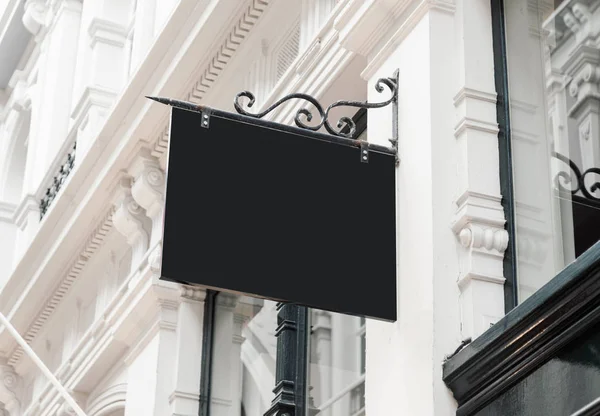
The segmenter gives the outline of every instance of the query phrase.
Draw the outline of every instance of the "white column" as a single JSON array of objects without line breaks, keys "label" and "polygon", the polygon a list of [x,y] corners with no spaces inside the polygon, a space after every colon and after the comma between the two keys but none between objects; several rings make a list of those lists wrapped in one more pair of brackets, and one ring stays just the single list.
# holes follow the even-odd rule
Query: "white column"
[{"label": "white column", "polygon": [[40,51],[39,66],[44,69],[39,71],[37,83],[39,88],[38,95],[33,110],[37,115],[30,140],[30,145],[35,147],[35,163],[37,169],[27,182],[29,192],[33,193],[37,190],[48,166],[52,163],[68,132],[74,74],[77,57],[77,46],[81,13],[81,2],[77,0],[60,0],[53,10],[44,7],[44,2],[29,0],[26,5],[24,20],[31,22],[27,27],[33,32],[40,45]]},{"label": "white column", "polygon": [[205,291],[200,289],[181,286],[182,297],[178,312],[177,338],[176,347],[174,353],[176,358],[174,366],[174,387],[169,397],[172,414],[180,416],[197,416],[199,408],[200,376],[202,363],[202,342],[203,328]]},{"label": "white column", "polygon": [[[368,99],[372,102],[382,101],[382,95],[373,88],[378,78],[389,77],[399,69],[398,106],[400,163],[396,170],[398,318],[393,324],[368,319],[366,326],[366,414],[386,414],[392,408],[397,414],[451,416],[455,414],[456,404],[442,380],[442,364],[445,356],[455,350],[464,336],[461,326],[474,334],[482,332],[487,322],[493,322],[503,315],[502,254],[505,241],[503,212],[500,205],[497,131],[494,90],[490,3],[471,0],[416,2],[407,6],[402,2],[372,0],[364,3],[353,2],[357,12],[339,22],[343,45],[368,58],[368,63],[362,75],[368,82]],[[382,110],[369,110],[368,140],[386,146],[392,134],[391,111],[389,107]],[[461,230],[480,227],[485,238],[465,247],[461,246]],[[464,282],[473,293],[461,291],[460,281]],[[489,274],[479,279],[478,273]]]},{"label": "white column", "polygon": [[[504,295],[503,258],[508,242],[508,234],[504,229],[505,222],[500,192],[498,152],[498,130],[496,118],[496,100],[493,57],[490,45],[492,37],[490,4],[469,0],[463,0],[457,7],[454,21],[457,34],[456,80],[453,101],[456,116],[454,120],[455,155],[457,164],[457,188],[454,195],[455,211],[451,226],[461,244],[457,248],[459,254],[460,268],[458,283],[460,290],[461,338],[476,338],[504,315]],[[442,73],[433,71],[432,76],[442,78]]]},{"label": "white column", "polygon": [[78,46],[78,61],[75,76],[74,98],[70,108],[74,126],[77,130],[78,157],[82,158],[87,152],[102,125],[113,103],[127,81],[128,74],[129,50],[126,46],[128,33],[132,15],[132,0],[86,0],[83,6],[81,30],[81,35]]},{"label": "white column", "polygon": [[146,415],[151,416],[175,415],[180,416],[196,416],[198,412],[200,382],[203,310],[205,291],[197,289],[185,287],[172,283],[155,280],[152,290],[155,294],[154,304],[149,312],[155,316],[146,323],[148,330],[130,350],[130,355],[125,357],[125,362],[128,367],[128,385],[125,412],[126,416]]},{"label": "white column", "polygon": [[216,299],[214,327],[214,342],[212,369],[210,413],[215,416],[239,416],[241,409],[240,403],[241,399],[240,383],[241,377],[241,360],[240,341],[240,334],[236,328],[235,313],[237,302],[237,296],[221,292]]},{"label": "white column", "polygon": [[[130,68],[134,71],[144,58],[150,46],[154,40],[155,15],[157,4],[157,0],[141,0],[137,0],[135,12],[135,18]],[[163,0],[158,0],[160,2]]]}]

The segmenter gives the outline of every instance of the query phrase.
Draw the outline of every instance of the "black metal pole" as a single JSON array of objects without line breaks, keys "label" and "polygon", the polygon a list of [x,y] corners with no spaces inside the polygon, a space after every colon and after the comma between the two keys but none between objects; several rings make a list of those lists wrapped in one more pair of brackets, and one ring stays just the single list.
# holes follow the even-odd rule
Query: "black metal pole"
[{"label": "black metal pole", "polygon": [[204,307],[202,348],[200,389],[199,404],[199,416],[209,416],[210,412],[210,407],[212,368],[212,356],[214,332],[215,298],[219,292],[207,288],[206,293]]}]

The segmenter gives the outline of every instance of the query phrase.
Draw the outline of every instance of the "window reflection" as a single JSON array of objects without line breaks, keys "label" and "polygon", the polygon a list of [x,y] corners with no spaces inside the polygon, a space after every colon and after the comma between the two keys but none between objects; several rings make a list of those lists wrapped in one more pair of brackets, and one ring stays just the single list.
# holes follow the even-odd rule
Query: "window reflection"
[{"label": "window reflection", "polygon": [[275,383],[276,338],[275,334],[277,313],[275,302],[244,296],[240,296],[221,292],[216,296],[215,305],[210,410],[211,416],[262,416],[271,405]]},{"label": "window reflection", "polygon": [[365,344],[366,340],[365,319],[351,316],[313,309],[309,314],[311,321],[310,350],[308,375],[309,381],[309,414],[322,416],[360,416],[365,414]]},{"label": "window reflection", "polygon": [[595,185],[600,179],[600,0],[505,0],[507,55],[510,103],[512,156],[514,181],[519,301],[527,298],[600,238],[600,186]]}]

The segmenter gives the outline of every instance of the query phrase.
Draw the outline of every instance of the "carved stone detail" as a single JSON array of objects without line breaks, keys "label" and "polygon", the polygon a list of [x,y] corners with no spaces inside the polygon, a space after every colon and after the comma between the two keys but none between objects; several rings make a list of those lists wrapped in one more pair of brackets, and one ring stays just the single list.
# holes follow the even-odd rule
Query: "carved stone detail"
[{"label": "carved stone detail", "polygon": [[152,155],[149,149],[143,149],[131,167],[129,171],[133,178],[133,185],[131,188],[131,193],[135,201],[146,210],[146,214],[152,219],[152,229],[151,242],[157,241],[160,236],[162,214],[164,206],[165,176],[160,166],[159,160]]},{"label": "carved stone detail", "polygon": [[113,215],[113,223],[115,227],[120,233],[126,237],[127,241],[132,247],[133,255],[132,260],[132,264],[137,264],[142,258],[148,248],[149,238],[150,221],[143,207],[138,204],[133,197],[131,191],[131,179],[127,178],[123,178],[120,182],[118,191],[113,203],[116,209]]},{"label": "carved stone detail", "polygon": [[27,30],[31,32],[33,35],[37,35],[41,28],[46,25],[46,22],[49,10],[46,4],[46,0],[26,0],[24,7],[24,14],[22,20],[23,24]]},{"label": "carved stone detail", "polygon": [[151,271],[153,272],[153,274],[158,276],[160,275],[162,258],[162,245],[160,242],[154,250],[153,250],[148,259]]},{"label": "carved stone detail", "polygon": [[488,250],[495,250],[502,254],[505,251],[508,245],[508,232],[503,229],[482,227],[471,223],[469,224],[460,231],[458,236],[461,243],[465,248],[471,247],[477,249],[482,248]]},{"label": "carved stone detail", "polygon": [[226,308],[229,309],[233,309],[235,308],[238,301],[238,296],[233,294],[222,292],[216,298],[216,304],[220,307]]},{"label": "carved stone detail", "polygon": [[180,289],[181,291],[181,297],[187,299],[194,301],[204,301],[206,295],[206,291],[203,289],[198,288],[189,286],[182,285]]},{"label": "carved stone detail", "polygon": [[18,413],[21,405],[20,400],[21,390],[22,384],[20,376],[15,372],[13,367],[2,362],[0,362],[0,416],[10,416],[9,410]]},{"label": "carved stone detail", "polygon": [[590,94],[598,97],[598,81],[600,81],[600,68],[596,65],[589,62],[583,64],[579,71],[575,74],[570,84],[569,89],[570,95],[580,101]]},{"label": "carved stone detail", "polygon": [[133,197],[131,193],[131,183],[130,179],[122,179],[119,186],[120,190],[114,202],[116,211],[113,215],[113,223],[118,231],[125,236],[130,244],[134,244],[140,239],[146,240],[146,244],[148,237],[144,225],[146,216],[144,208],[139,205]]}]

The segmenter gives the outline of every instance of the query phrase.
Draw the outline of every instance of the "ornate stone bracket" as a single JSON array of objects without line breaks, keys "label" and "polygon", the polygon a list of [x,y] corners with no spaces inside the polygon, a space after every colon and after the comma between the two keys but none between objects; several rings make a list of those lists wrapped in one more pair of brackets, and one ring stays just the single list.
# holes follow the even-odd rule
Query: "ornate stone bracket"
[{"label": "ornate stone bracket", "polygon": [[164,207],[165,175],[161,169],[158,159],[152,156],[149,149],[142,149],[129,171],[133,178],[133,185],[131,188],[131,193],[136,202],[145,209],[148,216],[152,221],[151,245],[160,238],[162,215]]},{"label": "ornate stone bracket", "polygon": [[23,23],[27,30],[31,32],[34,36],[37,35],[41,28],[46,25],[47,20],[49,11],[46,0],[26,0],[24,7],[24,14],[22,19]]},{"label": "ornate stone bracket", "polygon": [[123,178],[120,182],[119,187],[113,202],[116,209],[112,218],[114,226],[120,233],[126,237],[128,243],[132,246],[133,254],[132,263],[135,264],[142,259],[148,247],[149,239],[148,235],[149,221],[144,209],[134,199],[131,193],[131,179],[127,178]]},{"label": "ornate stone bracket", "polygon": [[503,288],[505,281],[503,270],[503,263],[504,253],[508,246],[509,238],[508,233],[504,228],[505,220],[500,202],[502,197],[472,192],[465,192],[457,202],[458,208],[456,218],[452,224],[452,228],[462,248],[459,253],[459,264],[460,272],[457,282],[461,292],[460,302],[463,337],[476,337],[487,329],[491,324],[500,319],[503,313],[503,302],[498,300],[503,298]]},{"label": "ornate stone bracket", "polygon": [[8,416],[20,414],[22,386],[22,382],[21,379],[12,366],[0,362],[0,416]]}]

